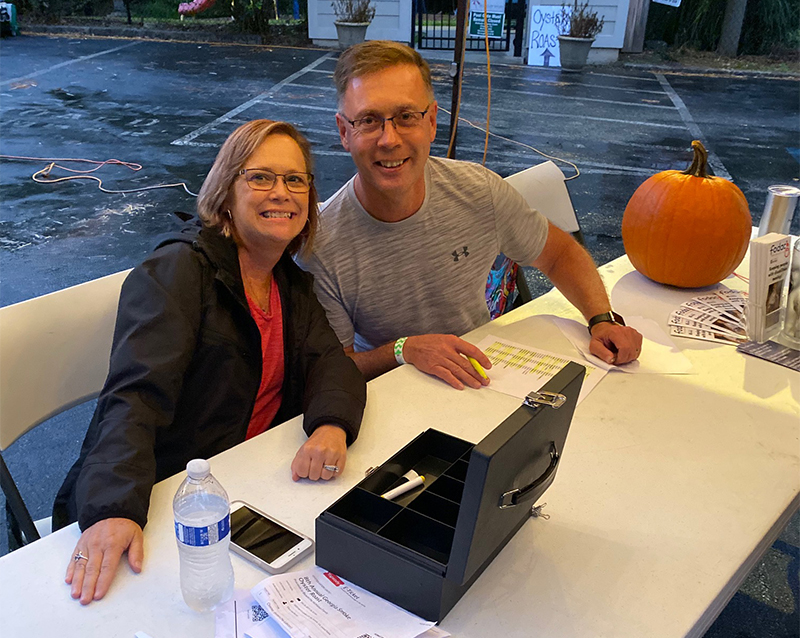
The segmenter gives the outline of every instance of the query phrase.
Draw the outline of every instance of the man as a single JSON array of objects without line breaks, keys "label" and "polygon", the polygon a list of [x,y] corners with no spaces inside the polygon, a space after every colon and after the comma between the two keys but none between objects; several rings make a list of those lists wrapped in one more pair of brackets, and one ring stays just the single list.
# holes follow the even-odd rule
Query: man
[{"label": "man", "polygon": [[582,313],[590,324],[592,353],[611,363],[622,364],[638,358],[642,335],[623,325],[621,317],[612,313],[608,297],[590,256],[572,238],[527,206],[521,196],[497,175],[476,164],[430,157],[430,146],[436,135],[438,105],[434,97],[428,64],[411,48],[394,42],[372,41],[351,47],[340,56],[334,76],[338,97],[337,125],[343,147],[350,152],[358,172],[330,201],[323,211],[314,254],[300,264],[315,275],[315,291],[343,345],[368,380],[406,362],[460,389],[488,384],[466,357],[472,357],[487,369],[492,364],[478,348],[457,337],[490,320],[484,297],[485,282],[494,259],[501,251],[516,262],[539,268]]}]

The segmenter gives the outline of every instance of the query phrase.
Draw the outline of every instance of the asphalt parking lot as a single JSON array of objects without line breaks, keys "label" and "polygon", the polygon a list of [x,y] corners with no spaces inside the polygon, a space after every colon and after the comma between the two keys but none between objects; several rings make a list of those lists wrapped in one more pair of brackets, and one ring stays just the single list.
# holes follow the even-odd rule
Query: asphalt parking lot
[{"label": "asphalt parking lot", "polygon": [[[182,181],[196,193],[220,145],[230,131],[245,120],[263,117],[293,121],[309,136],[316,152],[318,184],[323,199],[334,192],[353,172],[351,160],[339,144],[332,117],[336,107],[332,79],[335,51],[125,40],[24,37],[3,41],[0,77],[3,155],[102,160],[113,158],[143,165],[138,173],[117,165],[98,170],[106,188],[121,190]],[[493,64],[491,131],[578,164],[582,175],[568,184],[589,248],[599,264],[623,254],[619,230],[622,211],[635,188],[654,171],[688,166],[690,140],[700,138],[707,144],[715,173],[733,178],[747,196],[755,220],[761,216],[768,184],[798,180],[798,82],[792,80],[668,75],[642,70],[598,67],[576,76],[549,69]],[[4,305],[130,267],[143,258],[160,232],[170,228],[172,210],[193,211],[194,199],[178,187],[117,196],[102,193],[89,181],[39,185],[29,177],[46,163],[2,160],[0,231],[0,304]],[[474,55],[466,68],[461,116],[477,123],[486,121],[486,67]],[[505,176],[543,160],[531,149],[492,137],[486,165]],[[459,129],[458,158],[481,161],[484,133],[463,124]],[[442,107],[450,108],[449,63],[443,59],[432,62],[437,96]],[[445,155],[449,117],[443,112],[433,153]]]},{"label": "asphalt parking lot", "polygon": [[[0,142],[3,155],[48,158],[116,159],[142,165],[136,172],[122,166],[107,166],[95,173],[110,190],[136,189],[164,183],[183,183],[196,194],[222,140],[240,123],[260,117],[290,120],[311,139],[317,162],[317,185],[324,200],[354,173],[349,155],[341,148],[333,119],[336,107],[332,78],[337,52],[324,50],[126,40],[17,37],[0,43]],[[491,138],[486,165],[504,176],[544,161],[529,146],[579,165],[581,176],[567,183],[590,251],[599,264],[624,254],[620,233],[621,215],[636,186],[657,171],[688,166],[692,139],[701,139],[709,150],[714,173],[732,179],[745,193],[757,224],[770,184],[800,182],[800,85],[796,80],[705,74],[683,75],[617,67],[596,67],[579,74],[493,62],[490,130],[508,139]],[[6,305],[130,267],[144,258],[160,233],[173,228],[172,211],[194,211],[194,198],[179,187],[120,194],[103,194],[92,181],[74,181],[43,186],[30,178],[48,162],[1,159],[0,168],[0,305]],[[57,418],[11,447],[5,457],[37,516],[47,516],[56,490],[77,452],[93,408],[88,404]],[[469,56],[460,116],[479,124],[486,122],[487,74],[479,56]],[[463,124],[459,127],[458,158],[481,161],[484,133]],[[450,109],[449,60],[441,56],[431,60],[439,106]],[[441,111],[433,154],[446,154],[449,116]],[[532,282],[539,293],[547,286],[533,275]],[[5,529],[0,526],[0,555],[5,549]],[[791,228],[800,233],[800,213]],[[39,461],[46,452],[49,461],[44,469]],[[566,176],[575,171],[562,163]]]}]

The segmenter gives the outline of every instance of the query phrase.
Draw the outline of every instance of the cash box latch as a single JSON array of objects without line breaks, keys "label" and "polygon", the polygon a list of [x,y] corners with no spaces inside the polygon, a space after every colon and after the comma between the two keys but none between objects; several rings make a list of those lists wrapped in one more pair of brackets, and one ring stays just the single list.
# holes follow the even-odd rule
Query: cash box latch
[{"label": "cash box latch", "polygon": [[566,396],[562,394],[545,391],[538,392],[534,391],[529,393],[523,400],[523,404],[528,407],[535,408],[541,405],[548,405],[556,409],[560,408],[566,401]]}]

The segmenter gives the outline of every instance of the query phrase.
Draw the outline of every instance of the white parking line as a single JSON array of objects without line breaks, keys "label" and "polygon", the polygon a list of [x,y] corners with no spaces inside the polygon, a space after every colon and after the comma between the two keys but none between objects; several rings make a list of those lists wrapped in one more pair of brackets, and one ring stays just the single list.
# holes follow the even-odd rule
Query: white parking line
[{"label": "white parking line", "polygon": [[316,156],[332,156],[351,157],[350,153],[344,150],[340,151],[324,150],[313,148],[313,154]]},{"label": "white parking line", "polygon": [[[530,114],[537,115],[545,115],[555,117],[563,117],[575,119],[586,119],[596,121],[600,121],[630,125],[637,125],[660,128],[664,128],[684,130],[685,126],[676,122],[675,124],[668,124],[611,118],[606,118],[582,115],[571,115],[558,113],[554,113],[549,111],[529,111]],[[274,106],[281,106],[296,109],[305,110],[326,111],[333,115],[336,111],[335,107],[326,107],[284,102],[272,100],[270,104]],[[502,107],[496,107],[492,110],[519,112],[515,109],[506,109]],[[660,107],[674,111],[675,107]],[[303,87],[306,85],[293,84],[294,87]],[[462,109],[469,104],[463,103]],[[321,88],[319,87],[305,87],[308,88]]]},{"label": "white parking line", "polygon": [[312,70],[326,60],[332,57],[334,52],[328,52],[310,64],[277,83],[267,91],[262,93],[228,112],[211,122],[191,132],[183,137],[171,142],[171,145],[185,146],[189,145],[196,146],[205,146],[205,144],[196,143],[192,143],[194,139],[231,119],[240,113],[271,96],[279,91],[285,86],[291,83],[298,78]]},{"label": "white parking line", "polygon": [[[670,129],[685,130],[685,126],[681,123],[669,124],[612,118],[607,118],[577,114],[556,113],[552,111],[533,111],[525,110],[527,116],[539,115],[551,118],[565,118],[571,120],[584,120],[623,124],[627,126],[640,126]],[[485,112],[479,112],[475,115],[470,117],[466,113],[465,107],[472,107],[476,109],[480,108],[480,105],[470,105],[462,101],[461,116],[467,120],[471,120],[479,124],[483,123],[485,116]],[[499,107],[492,105],[492,113],[500,112],[519,113],[519,109]]]},{"label": "white parking line", "polygon": [[[327,129],[315,128],[306,126],[301,122],[295,120],[294,125],[307,137],[314,134],[333,137],[338,140],[340,136],[332,116],[331,121],[331,126]],[[248,120],[244,118],[228,120],[231,124],[237,126],[246,123]]]},{"label": "white parking line", "polygon": [[[560,95],[549,93],[492,87],[492,94],[503,93],[509,93],[530,96],[544,97],[556,99],[562,99],[602,103],[615,105],[674,110],[675,106],[665,105],[659,105],[594,98],[575,96]],[[331,87],[314,85],[309,85],[298,83],[291,83],[293,87],[320,91],[335,91],[335,87]],[[442,82],[434,82],[434,86],[443,90],[449,90],[452,86]],[[486,87],[476,86],[469,86],[470,90],[486,91]],[[663,96],[663,92],[659,91],[657,92],[648,92]],[[600,88],[613,89],[616,87],[595,87]]]},{"label": "white parking line", "polygon": [[[560,100],[565,99],[586,102],[591,102],[615,105],[673,110],[674,106],[649,104],[633,102],[576,96],[561,95],[534,91],[528,91],[516,89],[507,89],[492,87],[492,93],[509,93],[530,96],[545,97]],[[479,87],[471,86],[469,90],[481,90],[486,91],[485,87]]]},{"label": "white parking line", "polygon": [[[701,130],[693,118],[685,104],[668,82],[664,75],[660,73],[655,73],[656,77],[665,91],[672,101],[689,131],[694,138],[704,142],[705,147],[709,146],[705,139]],[[715,175],[731,181],[733,179],[715,152],[707,148],[708,152],[708,164],[713,168]]]},{"label": "white parking line", "polygon": [[50,67],[25,75],[0,82],[0,86],[5,86],[16,82],[33,78],[50,72],[57,69],[76,63],[94,58],[134,46],[142,43],[138,41],[129,43],[117,47],[81,57],[56,64]]},{"label": "white parking line", "polygon": [[[580,168],[581,172],[638,175],[648,177],[654,174],[659,170],[649,167],[617,165],[590,161],[573,156],[568,160],[577,164]],[[547,160],[531,150],[512,152],[504,148],[502,154],[502,160],[504,165],[512,164],[523,167],[527,167]],[[467,146],[459,145],[458,149],[460,153],[471,154],[479,157],[483,152],[483,146]],[[445,155],[448,145],[444,143],[434,143],[431,148],[443,151],[441,156]],[[561,166],[569,175],[573,168],[566,166]]]},{"label": "white parking line", "polygon": [[658,81],[653,78],[647,77],[632,76],[626,75],[614,74],[589,71],[587,75],[603,77],[622,79],[641,81]]},{"label": "white parking line", "polygon": [[[562,79],[543,79],[532,77],[523,77],[524,84],[560,87],[567,86],[574,86],[583,88],[622,92],[644,93],[664,96],[663,90],[647,89],[625,87],[612,84],[588,83]],[[486,72],[481,72],[471,71],[469,75],[465,74],[465,78],[474,79],[485,82]],[[521,79],[519,74],[507,74],[499,76],[493,71],[492,76],[495,80],[499,77],[516,81]],[[444,78],[433,82],[444,86],[448,86],[449,78]],[[655,82],[655,78],[647,78],[651,81]]]},{"label": "white parking line", "polygon": [[[631,125],[673,129],[685,130],[685,126],[680,123],[668,124],[611,118],[607,118],[575,114],[573,115],[560,113],[556,113],[549,111],[525,111],[532,115],[545,115],[551,117],[559,117],[571,119],[584,119],[592,121],[598,121]],[[335,108],[309,105],[276,101],[270,101],[270,105],[288,107],[294,109],[324,111],[335,114]],[[493,111],[518,113],[518,109],[499,107],[493,107]],[[463,112],[465,108],[471,106],[467,103],[462,101],[462,117],[466,117]],[[481,115],[474,118],[466,118],[479,121],[486,115]],[[672,111],[676,110],[672,107],[662,107]]]},{"label": "white parking line", "polygon": [[[214,143],[208,142],[204,142],[186,141],[178,144],[182,146],[197,147],[206,147],[210,148],[212,147],[219,148],[222,144],[218,142]],[[170,144],[176,144],[176,141],[175,141]]]},{"label": "white parking line", "polygon": [[315,106],[306,104],[281,102],[271,99],[270,104],[274,106],[283,106],[295,109],[321,111],[329,112],[333,116],[336,112],[335,102],[332,102],[330,107]]},{"label": "white parking line", "polygon": [[623,87],[607,84],[588,84],[569,81],[556,81],[546,80],[526,79],[526,84],[548,86],[558,87],[567,86],[574,86],[589,89],[594,89],[604,91],[612,91],[620,93],[641,93],[645,94],[663,96],[664,94],[663,90],[640,89],[636,88]]}]

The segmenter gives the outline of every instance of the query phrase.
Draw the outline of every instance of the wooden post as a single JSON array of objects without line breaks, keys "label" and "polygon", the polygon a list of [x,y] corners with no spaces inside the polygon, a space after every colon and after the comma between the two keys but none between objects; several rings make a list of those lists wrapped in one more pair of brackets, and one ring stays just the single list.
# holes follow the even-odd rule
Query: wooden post
[{"label": "wooden post", "polygon": [[625,53],[642,53],[644,46],[644,42],[647,19],[649,11],[650,0],[630,0],[626,26],[626,30],[622,50]]},{"label": "wooden post", "polygon": [[456,144],[461,77],[465,46],[465,32],[468,7],[469,9],[467,0],[458,0],[457,7],[457,29],[455,45],[453,68],[455,72],[453,83],[451,106],[450,128],[451,134],[447,157],[451,159],[455,159],[456,151]]}]

